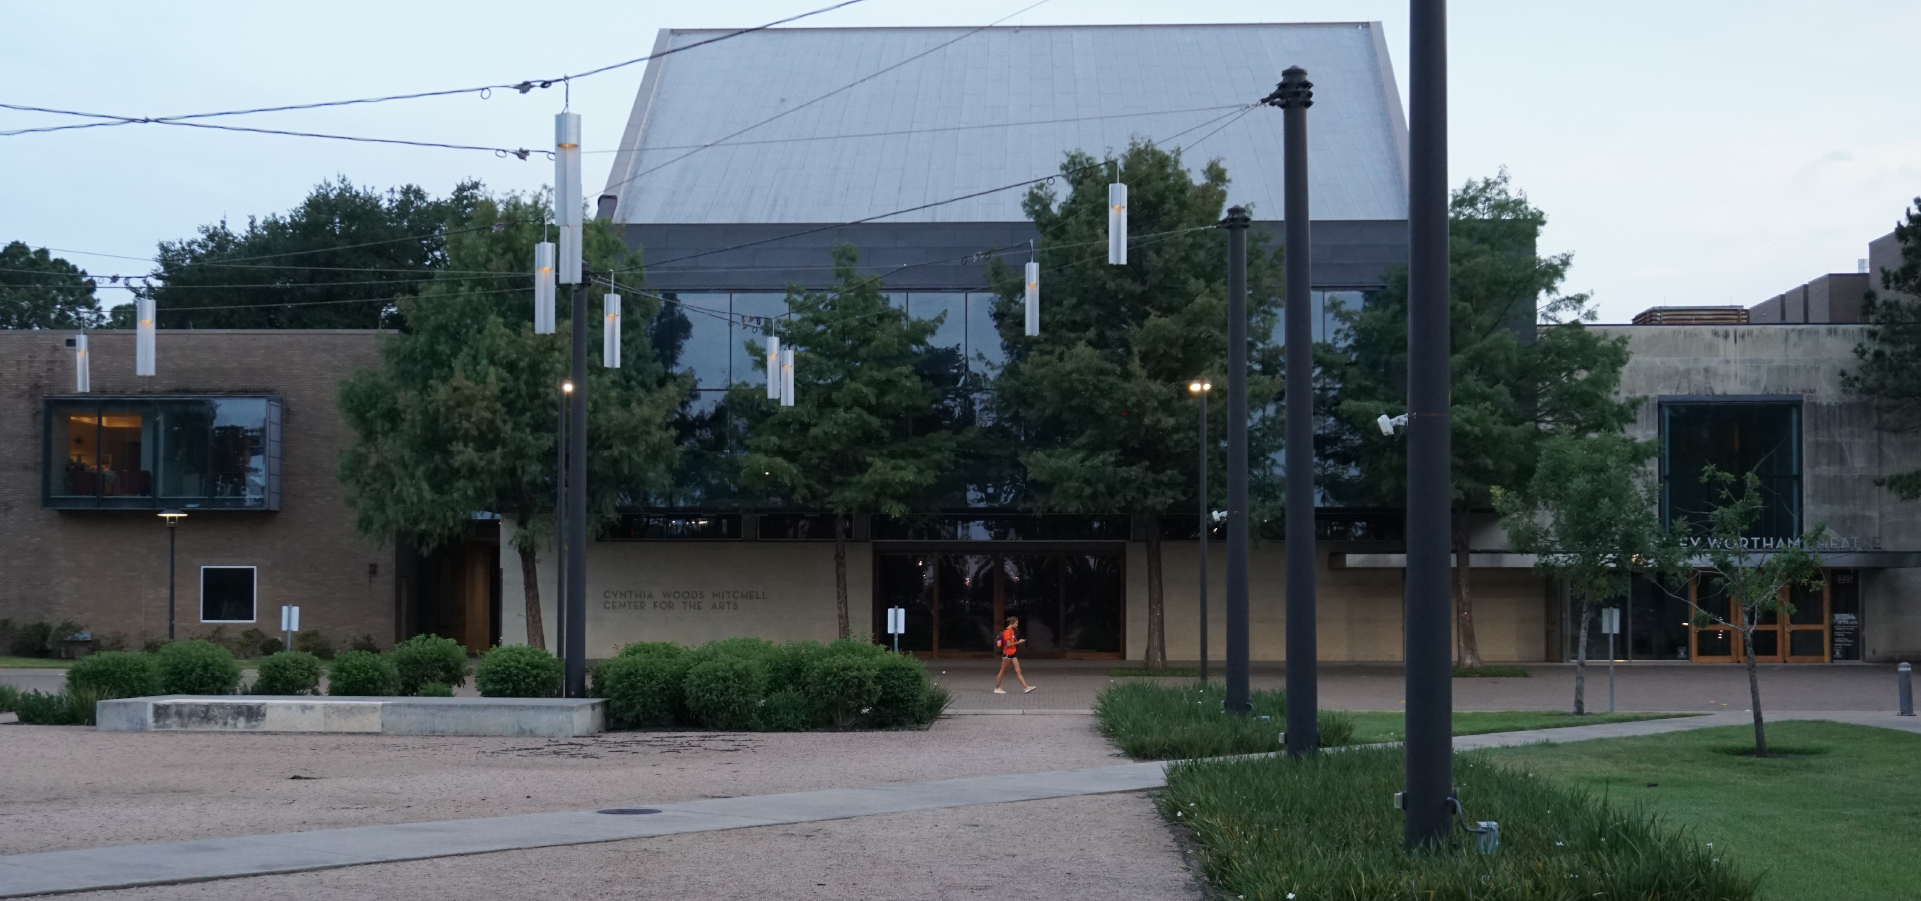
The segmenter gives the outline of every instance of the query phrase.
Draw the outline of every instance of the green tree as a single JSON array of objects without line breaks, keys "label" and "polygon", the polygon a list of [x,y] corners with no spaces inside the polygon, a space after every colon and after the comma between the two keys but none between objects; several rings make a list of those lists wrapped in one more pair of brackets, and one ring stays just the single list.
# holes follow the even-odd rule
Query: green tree
[{"label": "green tree", "polygon": [[[1492,506],[1494,487],[1518,492],[1531,481],[1543,440],[1556,433],[1578,435],[1618,433],[1634,416],[1635,400],[1615,396],[1628,354],[1625,338],[1604,338],[1581,324],[1595,317],[1586,294],[1560,294],[1572,254],[1539,256],[1534,248],[1547,217],[1509,184],[1505,171],[1495,177],[1470,182],[1454,193],[1450,214],[1451,388],[1453,596],[1456,604],[1457,654],[1463,666],[1481,667],[1469,589],[1472,515]],[[1405,412],[1408,275],[1402,266],[1389,274],[1388,284],[1361,309],[1338,311],[1353,338],[1329,375],[1340,393],[1339,416],[1349,430],[1343,442],[1357,475],[1339,490],[1350,502],[1399,507],[1406,491],[1406,446],[1403,436],[1381,436],[1375,418]]]},{"label": "green tree", "polygon": [[[492,511],[513,523],[522,569],[529,645],[545,647],[535,566],[537,546],[553,537],[559,388],[568,371],[568,302],[563,288],[556,335],[533,334],[531,261],[548,215],[546,199],[513,195],[477,200],[470,215],[480,228],[453,235],[448,242],[449,265],[459,273],[499,273],[503,279],[483,282],[450,273],[397,303],[406,328],[384,341],[380,367],[357,372],[341,385],[341,409],[356,438],[341,460],[340,472],[361,533],[377,541],[401,535],[429,549],[460,537],[476,511]],[[590,529],[602,528],[617,516],[617,507],[661,485],[678,452],[668,421],[690,387],[684,377],[669,376],[655,358],[645,328],[623,327],[620,369],[588,368],[588,485]],[[584,262],[589,271],[638,270],[641,255],[628,252],[611,226],[596,221],[585,229]],[[630,290],[622,294],[622,323],[649,323],[659,309],[657,300]],[[591,353],[599,353],[603,284],[589,287]]]},{"label": "green tree", "polygon": [[[1692,517],[1675,515],[1651,559],[1665,591],[1690,606],[1694,625],[1729,629],[1740,633],[1750,690],[1757,757],[1768,757],[1753,633],[1766,621],[1792,616],[1791,587],[1818,589],[1822,583],[1820,555],[1815,550],[1831,535],[1823,522],[1796,538],[1771,541],[1765,550],[1753,534],[1768,504],[1759,476],[1751,471],[1738,476],[1708,465],[1700,478],[1717,489],[1720,501]],[[1726,597],[1728,615],[1718,614],[1700,602],[1707,597]],[[1689,579],[1701,580],[1698,592],[1687,591]],[[1694,535],[1693,518],[1699,518],[1702,535]]]},{"label": "green tree", "polygon": [[[1869,293],[1866,314],[1872,325],[1868,337],[1853,350],[1861,365],[1842,377],[1846,390],[1872,398],[1881,413],[1880,427],[1901,434],[1921,433],[1921,367],[1916,361],[1921,359],[1921,196],[1906,213],[1906,221],[1896,225],[1895,232],[1903,250],[1900,267],[1882,272],[1882,292]],[[1907,500],[1921,499],[1921,467],[1876,480]]]},{"label": "green tree", "polygon": [[1594,606],[1624,596],[1633,571],[1646,567],[1660,538],[1656,489],[1645,465],[1653,452],[1652,444],[1607,434],[1586,436],[1554,435],[1543,440],[1530,481],[1517,493],[1495,485],[1490,492],[1515,551],[1536,556],[1535,571],[1567,589],[1578,610],[1577,664],[1573,713],[1586,714],[1584,694],[1588,636]]},{"label": "green tree", "polygon": [[[765,397],[764,386],[742,383],[733,387],[726,402],[745,437],[745,451],[735,462],[742,487],[771,494],[798,507],[826,509],[836,515],[835,542],[837,635],[850,638],[844,516],[859,513],[905,514],[915,501],[925,500],[954,463],[957,448],[966,435],[930,426],[941,390],[926,374],[926,361],[937,352],[929,344],[939,320],[913,319],[881,295],[877,279],[858,273],[856,249],[845,243],[834,248],[836,291],[821,293],[789,289],[789,316],[772,328],[784,348],[796,348],[794,406],[783,407]],[[748,341],[748,348],[765,367],[764,346]]]},{"label": "green tree", "polygon": [[[343,176],[334,182],[321,182],[294,210],[261,218],[249,217],[245,230],[235,232],[225,221],[201,227],[197,238],[160,242],[153,287],[142,292],[154,298],[160,328],[363,328],[390,327],[399,323],[396,298],[410,295],[436,280],[449,265],[449,233],[468,226],[472,211],[485,193],[478,181],[461,182],[448,197],[436,199],[412,184],[382,192],[354,185]],[[519,286],[484,272],[468,273],[477,288],[498,289]]]},{"label": "green tree", "polygon": [[[1037,251],[1041,269],[1041,335],[1024,335],[1024,275],[996,259],[989,267],[989,283],[999,296],[994,315],[1008,359],[995,382],[997,425],[1009,446],[1019,446],[1027,502],[1044,511],[1152,516],[1194,509],[1197,471],[1194,402],[1186,386],[1197,377],[1226,385],[1226,243],[1217,227],[1226,206],[1228,175],[1217,160],[1207,163],[1198,182],[1189,175],[1179,153],[1136,142],[1117,159],[1097,160],[1081,151],[1068,154],[1060,169],[1069,193],[1062,199],[1049,183],[1030,189],[1022,208],[1040,233]],[[1281,253],[1267,250],[1259,235],[1249,237],[1249,407],[1266,411],[1281,392],[1281,349],[1273,339],[1282,282]],[[1145,662],[1154,667],[1166,662],[1161,536],[1157,525],[1146,530],[1148,626]],[[1128,185],[1131,239],[1127,266],[1110,266],[1105,260],[1110,172],[1117,168]],[[1283,435],[1279,416],[1256,416],[1249,430],[1249,464],[1266,477]],[[1209,432],[1223,435],[1229,409],[1217,402]]]},{"label": "green tree", "polygon": [[100,327],[106,320],[95,299],[95,283],[84,270],[59,257],[52,257],[47,249],[32,249],[23,242],[12,241],[0,249],[0,329],[79,329]]}]

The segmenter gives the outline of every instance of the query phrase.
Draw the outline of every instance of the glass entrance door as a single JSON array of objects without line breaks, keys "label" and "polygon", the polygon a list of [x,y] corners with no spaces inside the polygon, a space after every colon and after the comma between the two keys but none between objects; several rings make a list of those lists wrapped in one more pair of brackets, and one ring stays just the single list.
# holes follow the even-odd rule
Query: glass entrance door
[{"label": "glass entrance door", "polygon": [[[1756,662],[1824,663],[1829,661],[1830,581],[1824,573],[1823,583],[1815,587],[1793,586],[1782,589],[1782,597],[1793,610],[1785,613],[1777,609],[1758,612],[1753,633],[1753,655]],[[1747,656],[1740,631],[1719,624],[1693,626],[1695,662],[1745,662]],[[1745,625],[1743,611],[1735,607],[1709,577],[1697,573],[1690,590],[1703,610],[1733,625]]]},{"label": "glass entrance door", "polygon": [[875,640],[891,645],[892,638],[885,633],[886,609],[897,606],[907,609],[907,633],[901,636],[900,649],[938,657],[989,657],[996,653],[998,636],[1008,616],[1019,618],[1024,656],[1118,658],[1123,655],[1125,608],[1124,556],[1118,553],[1042,551],[979,553],[941,551],[909,553],[882,552],[875,555]]}]

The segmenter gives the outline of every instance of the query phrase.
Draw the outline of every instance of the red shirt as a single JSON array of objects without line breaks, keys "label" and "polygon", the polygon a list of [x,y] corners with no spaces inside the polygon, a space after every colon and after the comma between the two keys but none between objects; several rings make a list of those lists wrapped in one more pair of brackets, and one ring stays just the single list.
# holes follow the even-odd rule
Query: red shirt
[{"label": "red shirt", "polygon": [[1003,654],[1009,657],[1016,656],[1018,645],[1016,631],[1012,626],[1002,631],[1000,641]]}]

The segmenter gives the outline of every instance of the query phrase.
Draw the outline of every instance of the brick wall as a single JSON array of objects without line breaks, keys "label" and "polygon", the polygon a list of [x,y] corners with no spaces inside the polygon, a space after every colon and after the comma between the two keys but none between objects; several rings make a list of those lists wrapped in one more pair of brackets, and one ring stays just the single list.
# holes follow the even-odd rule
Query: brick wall
[{"label": "brick wall", "polygon": [[[177,527],[177,629],[182,638],[206,632],[198,616],[200,565],[257,566],[256,628],[277,633],[280,604],[301,605],[303,627],[320,629],[338,644],[368,634],[383,646],[394,640],[394,551],[358,537],[336,473],[338,457],[351,438],[335,407],[338,382],[355,369],[376,365],[378,333],[371,331],[165,330],[157,338],[157,377],[137,378],[133,374],[134,337],[131,332],[97,332],[90,334],[92,394],[276,394],[283,400],[282,506],[279,512],[196,510]],[[73,393],[73,353],[64,345],[71,332],[0,331],[0,616],[17,622],[75,620],[99,635],[118,632],[136,645],[143,635],[165,635],[167,625],[168,535],[154,511],[56,511],[41,508],[43,397]],[[229,624],[229,634],[249,627]]]}]

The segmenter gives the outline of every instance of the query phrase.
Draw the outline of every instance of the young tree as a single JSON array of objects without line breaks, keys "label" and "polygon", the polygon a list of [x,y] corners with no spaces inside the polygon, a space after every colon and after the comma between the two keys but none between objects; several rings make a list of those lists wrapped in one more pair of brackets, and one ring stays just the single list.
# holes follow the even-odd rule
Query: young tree
[{"label": "young tree", "polygon": [[[1830,535],[1824,523],[1818,524],[1797,539],[1771,541],[1765,550],[1752,533],[1767,507],[1760,477],[1750,471],[1740,478],[1709,465],[1701,475],[1704,482],[1718,487],[1720,501],[1699,515],[1706,535],[1693,537],[1687,516],[1674,516],[1666,537],[1652,558],[1667,592],[1690,606],[1694,625],[1726,628],[1740,633],[1750,691],[1757,757],[1768,757],[1753,634],[1765,618],[1791,616],[1795,609],[1789,597],[1791,587],[1818,588],[1822,583],[1820,555],[1814,551]],[[1717,614],[1702,603],[1699,596],[1710,593],[1727,597],[1728,615]],[[1699,579],[1705,591],[1687,592],[1689,577]]]},{"label": "young tree", "polygon": [[[395,325],[398,312],[395,298],[414,294],[448,266],[449,231],[467,227],[469,215],[485,193],[478,181],[461,182],[447,198],[434,199],[418,186],[408,185],[382,192],[353,185],[344,176],[336,182],[321,182],[293,211],[249,219],[244,231],[235,232],[226,222],[202,226],[198,238],[161,242],[151,291],[161,328],[369,328]],[[493,288],[513,286],[496,279]]]},{"label": "young tree", "polygon": [[[1605,339],[1581,324],[1594,318],[1588,295],[1559,293],[1572,255],[1538,256],[1535,246],[1547,216],[1511,187],[1505,171],[1493,178],[1470,181],[1452,196],[1450,233],[1452,502],[1453,589],[1459,662],[1468,668],[1481,666],[1470,591],[1472,515],[1491,506],[1496,486],[1516,493],[1531,482],[1542,441],[1553,434],[1615,434],[1633,418],[1634,400],[1615,397],[1621,370],[1628,358],[1625,338]],[[1406,439],[1380,435],[1375,418],[1405,412],[1407,315],[1407,276],[1401,266],[1362,309],[1337,312],[1353,337],[1331,380],[1339,384],[1339,414],[1350,432],[1344,442],[1358,473],[1346,487],[1349,502],[1399,507],[1406,491]]]},{"label": "young tree", "polygon": [[[1866,312],[1873,326],[1867,338],[1854,349],[1861,366],[1842,377],[1847,390],[1872,398],[1881,412],[1881,428],[1910,435],[1921,431],[1921,366],[1915,362],[1921,359],[1921,197],[1917,197],[1905,220],[1894,228],[1903,250],[1900,267],[1882,272],[1882,292],[1870,292]],[[1921,467],[1889,476],[1877,481],[1907,500],[1921,499]]]},{"label": "young tree", "polygon": [[[727,406],[744,428],[746,451],[735,463],[741,484],[750,490],[767,492],[797,506],[824,508],[834,513],[837,634],[844,639],[851,635],[846,573],[846,515],[860,513],[905,514],[913,501],[923,499],[953,465],[962,435],[926,424],[936,410],[940,389],[926,372],[926,361],[937,352],[928,344],[939,322],[911,318],[880,293],[878,279],[858,273],[856,249],[845,243],[834,248],[836,290],[825,293],[789,289],[789,316],[773,328],[783,347],[796,349],[794,406],[783,406],[766,398],[762,386],[742,383],[731,389]],[[749,341],[749,348],[765,368],[764,347]]]},{"label": "young tree", "polygon": [[[1209,162],[1195,182],[1176,152],[1134,142],[1119,158],[1099,161],[1082,152],[1069,153],[1060,169],[1069,193],[1062,199],[1048,183],[1029,190],[1022,207],[1039,232],[1038,259],[1042,269],[1040,335],[1024,335],[1024,275],[996,258],[988,278],[999,298],[994,314],[1008,358],[995,383],[996,411],[1010,447],[1018,444],[1029,502],[1041,510],[1074,513],[1126,513],[1151,517],[1194,508],[1196,479],[1195,410],[1186,385],[1198,377],[1226,385],[1226,243],[1216,227],[1224,212],[1229,177],[1218,161]],[[1282,281],[1280,251],[1266,251],[1256,235],[1248,252],[1250,407],[1264,410],[1280,395],[1281,350],[1273,338]],[[1148,626],[1145,663],[1159,667],[1166,659],[1160,533],[1151,526],[1146,535]],[[1105,252],[1110,173],[1118,169],[1128,186],[1131,242],[1126,266],[1108,265]],[[1249,424],[1249,465],[1267,474],[1282,437],[1281,417],[1263,416]],[[1211,434],[1224,434],[1228,404],[1218,403]]]},{"label": "young tree", "polygon": [[0,249],[0,329],[75,329],[99,327],[105,320],[94,295],[96,284],[84,270],[59,257],[52,257],[47,249],[32,249],[23,242],[12,241]]},{"label": "young tree", "polygon": [[[536,335],[532,330],[531,256],[548,214],[545,199],[510,196],[476,202],[472,220],[485,228],[454,235],[449,241],[450,270],[414,296],[397,300],[406,328],[383,342],[381,367],[354,373],[341,386],[341,408],[356,441],[343,455],[339,471],[362,534],[377,541],[401,535],[428,549],[458,539],[476,511],[492,511],[515,524],[514,544],[521,558],[528,644],[545,646],[536,569],[537,546],[555,535],[556,447],[561,384],[568,374],[569,305],[562,290],[556,335]],[[676,458],[677,447],[667,423],[690,386],[658,365],[645,328],[622,329],[622,368],[608,370],[590,362],[588,385],[588,488],[590,529],[613,521],[621,502],[660,484]],[[629,253],[612,228],[598,221],[585,229],[584,262],[590,272],[638,267],[639,252]],[[648,323],[660,307],[653,298],[628,289],[622,292],[623,323]],[[603,283],[589,288],[591,354],[599,354]],[[500,273],[506,278],[475,280],[459,273]]]},{"label": "young tree", "polygon": [[1490,492],[1513,547],[1521,553],[1536,555],[1535,571],[1567,588],[1578,609],[1577,665],[1573,713],[1586,714],[1584,694],[1588,635],[1594,605],[1624,595],[1632,572],[1647,565],[1660,534],[1656,491],[1645,465],[1654,450],[1650,444],[1611,434],[1583,436],[1557,435],[1543,439],[1531,478],[1520,493],[1492,485]]}]

